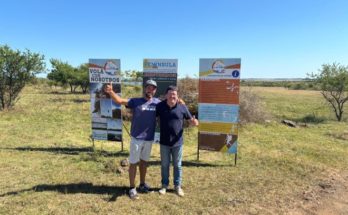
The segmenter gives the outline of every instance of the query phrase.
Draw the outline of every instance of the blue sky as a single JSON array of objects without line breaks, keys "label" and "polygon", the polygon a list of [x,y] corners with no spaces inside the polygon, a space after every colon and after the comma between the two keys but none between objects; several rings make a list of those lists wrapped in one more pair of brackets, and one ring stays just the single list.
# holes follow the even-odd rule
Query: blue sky
[{"label": "blue sky", "polygon": [[305,78],[307,73],[316,72],[322,64],[336,62],[348,65],[348,1],[344,0],[239,0],[187,0],[167,1],[163,0],[131,1],[102,0],[96,1],[68,0],[54,0],[50,1],[32,0],[23,1],[15,0],[0,0],[0,45],[8,44],[11,48],[23,50],[27,48],[45,55],[47,62],[51,58],[58,58],[75,66],[88,61],[89,58],[114,58],[121,59],[121,70],[133,69],[142,71],[142,58],[177,58],[179,76],[198,77],[199,58],[241,58],[241,78]]}]

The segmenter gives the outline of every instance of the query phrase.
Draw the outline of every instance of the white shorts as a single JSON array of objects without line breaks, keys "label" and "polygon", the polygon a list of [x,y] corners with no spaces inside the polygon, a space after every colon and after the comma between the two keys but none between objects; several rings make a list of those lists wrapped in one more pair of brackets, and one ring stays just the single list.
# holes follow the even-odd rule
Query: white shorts
[{"label": "white shorts", "polygon": [[140,160],[140,159],[144,161],[148,161],[150,157],[151,153],[152,145],[153,141],[151,141],[139,140],[133,137],[131,137],[130,148],[129,162],[132,164],[135,164],[139,162]]}]

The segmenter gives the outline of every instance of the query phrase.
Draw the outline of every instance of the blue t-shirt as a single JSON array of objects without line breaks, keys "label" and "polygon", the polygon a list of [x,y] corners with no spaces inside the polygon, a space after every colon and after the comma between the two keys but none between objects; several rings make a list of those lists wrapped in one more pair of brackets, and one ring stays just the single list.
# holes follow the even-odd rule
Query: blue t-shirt
[{"label": "blue t-shirt", "polygon": [[157,105],[156,110],[156,114],[160,119],[160,144],[172,147],[176,147],[183,144],[183,127],[184,119],[191,119],[192,117],[186,106],[182,104],[177,103],[174,107],[170,108],[167,104],[166,99]]},{"label": "blue t-shirt", "polygon": [[147,100],[144,98],[131,98],[128,102],[128,103],[127,107],[132,109],[133,113],[133,116],[131,126],[131,136],[137,139],[149,141],[153,141],[154,140],[154,136],[156,124],[156,106],[160,101],[160,100],[156,98],[152,98],[151,100]]}]

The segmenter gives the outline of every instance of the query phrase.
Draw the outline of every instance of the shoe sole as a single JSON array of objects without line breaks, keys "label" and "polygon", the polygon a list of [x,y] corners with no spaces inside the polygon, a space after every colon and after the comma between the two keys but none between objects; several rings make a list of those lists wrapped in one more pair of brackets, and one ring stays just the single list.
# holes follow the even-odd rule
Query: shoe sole
[{"label": "shoe sole", "polygon": [[139,196],[136,196],[132,197],[128,197],[132,200],[138,200],[139,198]]}]

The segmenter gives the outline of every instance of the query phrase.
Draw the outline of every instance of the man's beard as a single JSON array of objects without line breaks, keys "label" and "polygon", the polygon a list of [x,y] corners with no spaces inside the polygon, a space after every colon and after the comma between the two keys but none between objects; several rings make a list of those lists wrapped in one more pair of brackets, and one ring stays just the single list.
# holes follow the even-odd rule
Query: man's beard
[{"label": "man's beard", "polygon": [[154,96],[152,93],[145,93],[145,97],[150,99],[151,98]]}]

